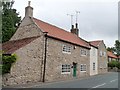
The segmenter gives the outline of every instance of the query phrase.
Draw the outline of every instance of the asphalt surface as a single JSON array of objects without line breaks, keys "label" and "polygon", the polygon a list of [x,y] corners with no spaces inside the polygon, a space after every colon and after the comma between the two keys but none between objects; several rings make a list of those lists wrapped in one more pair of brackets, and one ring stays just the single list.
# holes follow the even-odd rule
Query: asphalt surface
[{"label": "asphalt surface", "polygon": [[101,74],[103,75],[98,75],[90,77],[80,80],[77,79],[69,81],[55,82],[43,84],[31,86],[28,88],[89,88],[90,90],[94,89],[93,90],[96,88],[118,88],[118,73],[116,73],[110,72],[112,73]]}]

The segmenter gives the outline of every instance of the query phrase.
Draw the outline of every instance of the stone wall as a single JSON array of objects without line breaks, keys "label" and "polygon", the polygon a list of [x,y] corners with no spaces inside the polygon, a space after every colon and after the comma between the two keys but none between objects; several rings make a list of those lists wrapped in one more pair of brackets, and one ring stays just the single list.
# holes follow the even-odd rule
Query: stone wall
[{"label": "stone wall", "polygon": [[[99,45],[98,50],[98,72],[99,74],[104,73],[106,73],[108,70],[107,61],[108,63],[107,51],[103,42],[102,41]],[[100,52],[102,51],[102,57],[100,53]],[[107,53],[105,54],[105,56],[103,52]]]},{"label": "stone wall", "polygon": [[35,82],[42,81],[42,76],[43,60],[44,48],[43,50],[44,46],[44,40],[43,36],[42,36],[38,38],[32,42],[25,46],[14,52],[17,56],[17,60],[16,62],[11,68],[10,74],[4,75],[3,78],[3,85],[10,85],[19,84],[23,84],[31,82]]},{"label": "stone wall", "polygon": [[34,24],[34,21],[33,23],[32,18],[26,17],[25,17],[22,22],[20,26],[19,27],[16,32],[10,40],[17,40],[21,39],[26,38],[37,36],[40,36],[41,34],[41,30],[36,26],[38,25]]},{"label": "stone wall", "polygon": [[[62,69],[62,64],[70,64],[72,67],[73,62],[77,63],[77,77],[89,76],[89,73],[90,69],[89,71],[90,63],[89,65],[90,60],[89,62],[90,58],[90,53],[88,49],[86,49],[88,53],[87,56],[81,56],[80,51],[82,47],[71,44],[61,41],[49,38],[48,37],[47,44],[47,55],[46,70],[46,75],[45,77],[46,81],[53,81],[73,78],[73,68],[71,68],[71,70],[70,74],[63,74],[61,73]],[[63,45],[70,45],[72,47],[71,54],[63,53],[62,50]],[[86,64],[87,66],[87,71],[85,72],[80,72],[80,64]]]}]

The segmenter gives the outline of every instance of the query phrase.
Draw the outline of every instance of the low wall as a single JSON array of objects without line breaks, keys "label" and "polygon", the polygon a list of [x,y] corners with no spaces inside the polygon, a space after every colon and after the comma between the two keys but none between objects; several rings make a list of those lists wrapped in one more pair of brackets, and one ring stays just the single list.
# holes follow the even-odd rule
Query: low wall
[{"label": "low wall", "polygon": [[109,67],[108,70],[108,72],[120,72],[120,69],[119,69],[115,67],[113,68]]}]

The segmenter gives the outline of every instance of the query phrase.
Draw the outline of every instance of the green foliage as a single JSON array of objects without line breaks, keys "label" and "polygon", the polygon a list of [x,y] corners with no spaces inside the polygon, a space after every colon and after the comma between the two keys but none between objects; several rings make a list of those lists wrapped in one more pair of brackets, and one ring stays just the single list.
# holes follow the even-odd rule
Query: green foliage
[{"label": "green foliage", "polygon": [[118,40],[116,40],[115,43],[115,51],[117,56],[120,56],[120,41]]},{"label": "green foliage", "polygon": [[118,40],[116,40],[114,46],[115,47],[108,47],[107,50],[112,52],[116,54],[116,56],[120,56],[120,41]]},{"label": "green foliage", "polygon": [[118,62],[116,66],[119,70],[120,68],[120,62]]},{"label": "green foliage", "polygon": [[12,5],[15,3],[12,1],[8,2],[4,3],[6,2],[2,2],[2,8],[3,6],[2,11],[2,42],[5,42],[9,40],[13,35],[15,33],[19,23],[21,19],[22,18],[17,15],[19,15],[16,11],[16,9],[12,9]]},{"label": "green foliage", "polygon": [[120,69],[120,62],[116,61],[112,61],[108,63],[108,67],[111,67],[112,70],[114,67],[118,67],[116,68]]},{"label": "green foliage", "polygon": [[2,74],[9,73],[11,68],[12,64],[16,62],[17,58],[15,54],[14,54],[10,56],[2,56]]},{"label": "green foliage", "polygon": [[109,47],[108,46],[107,51],[114,52],[115,51],[114,47]]}]

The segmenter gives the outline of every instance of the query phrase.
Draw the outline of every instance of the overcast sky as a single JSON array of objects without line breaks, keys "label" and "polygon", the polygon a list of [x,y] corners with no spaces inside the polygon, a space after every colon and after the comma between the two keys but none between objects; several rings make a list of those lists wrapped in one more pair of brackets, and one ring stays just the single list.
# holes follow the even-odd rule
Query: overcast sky
[{"label": "overcast sky", "polygon": [[[62,28],[68,31],[70,31],[71,25],[71,20],[70,16],[67,16],[67,14],[75,14],[76,11],[80,11],[80,13],[78,16],[78,21],[80,33],[80,37],[88,41],[97,40],[104,40],[105,43],[107,47],[110,46],[114,46],[114,42],[117,38],[118,40],[118,1],[120,0],[31,0],[31,5],[34,9],[34,14],[33,12],[34,17],[39,19],[57,26]],[[25,12],[25,8],[28,4],[28,0],[15,0],[15,2],[13,6],[22,17],[23,19]],[[73,19],[73,23],[75,23],[75,16]]]}]

